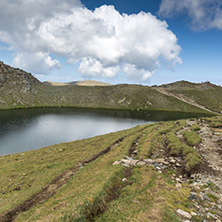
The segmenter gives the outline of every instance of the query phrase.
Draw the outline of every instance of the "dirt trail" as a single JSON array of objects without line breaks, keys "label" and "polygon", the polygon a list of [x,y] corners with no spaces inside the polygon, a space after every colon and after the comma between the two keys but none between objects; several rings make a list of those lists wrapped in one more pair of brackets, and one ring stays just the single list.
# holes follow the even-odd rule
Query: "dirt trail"
[{"label": "dirt trail", "polygon": [[42,190],[36,194],[32,196],[32,197],[21,204],[11,209],[11,210],[0,216],[0,222],[9,222],[14,221],[19,214],[23,212],[27,211],[34,206],[35,206],[42,203],[50,198],[55,195],[60,187],[67,183],[76,172],[82,167],[86,164],[91,162],[95,160],[101,156],[107,153],[111,150],[119,145],[127,136],[126,136],[117,140],[112,144],[111,145],[89,159],[87,160],[81,161],[79,165],[75,166],[72,168],[63,173],[56,178],[49,184],[42,188]]},{"label": "dirt trail", "polygon": [[195,148],[197,149],[198,153],[200,153],[204,161],[203,169],[200,169],[200,172],[193,175],[195,178],[199,178],[201,181],[208,182],[210,181],[217,185],[218,187],[222,189],[222,147],[220,147],[220,141],[222,141],[222,133],[220,134],[215,134],[208,125],[200,120],[197,121],[187,120],[187,125],[182,129],[175,134],[179,137],[178,138],[182,139],[182,134],[181,136],[182,131],[187,130],[191,130],[190,126],[197,123],[200,127],[199,136],[200,136],[202,140],[200,144],[196,147]]},{"label": "dirt trail", "polygon": [[184,102],[194,106],[196,107],[204,110],[218,115],[218,113],[211,110],[202,105],[198,104],[197,102],[190,98],[184,95],[178,94],[173,93],[168,91],[169,90],[166,90],[163,88],[156,87],[155,89],[161,93],[165,95],[173,97]]},{"label": "dirt trail", "polygon": [[[201,124],[200,137],[202,138],[202,142],[199,146],[199,151],[204,158],[207,162],[214,173],[214,175],[212,171],[209,176],[208,174],[209,179],[222,189],[222,159],[221,148],[219,145],[219,141],[221,140],[221,136],[217,135],[214,134],[211,130],[207,124]],[[205,174],[207,173],[206,171]]]},{"label": "dirt trail", "polygon": [[205,125],[201,127],[201,130],[200,135],[202,139],[202,144],[201,142],[200,149],[202,150],[206,160],[210,163],[211,167],[215,170],[220,171],[222,172],[222,158],[219,154],[220,147],[219,147],[217,142],[219,138],[219,136],[213,134],[209,127],[206,125]]},{"label": "dirt trail", "polygon": [[222,147],[219,146],[219,141],[221,141],[222,139],[222,134],[220,135],[214,134],[208,125],[199,121],[197,122],[193,120],[188,120],[186,121],[187,125],[180,130],[176,132],[176,135],[183,143],[184,141],[182,134],[183,131],[190,130],[192,125],[198,123],[201,129],[199,132],[199,134],[202,140],[200,144],[196,147],[195,147],[197,150],[201,155],[204,161],[205,161],[203,169],[201,169],[201,173],[198,173],[194,174],[195,176],[203,181],[208,182],[206,181],[211,181],[215,184],[222,189]]}]

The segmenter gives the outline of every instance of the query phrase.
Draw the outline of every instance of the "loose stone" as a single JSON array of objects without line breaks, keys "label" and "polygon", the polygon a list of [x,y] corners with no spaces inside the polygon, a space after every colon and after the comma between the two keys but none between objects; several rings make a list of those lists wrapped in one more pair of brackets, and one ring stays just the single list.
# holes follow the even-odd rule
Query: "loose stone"
[{"label": "loose stone", "polygon": [[192,217],[189,213],[184,211],[180,209],[179,209],[175,212],[178,212],[176,213],[186,218],[191,219]]}]

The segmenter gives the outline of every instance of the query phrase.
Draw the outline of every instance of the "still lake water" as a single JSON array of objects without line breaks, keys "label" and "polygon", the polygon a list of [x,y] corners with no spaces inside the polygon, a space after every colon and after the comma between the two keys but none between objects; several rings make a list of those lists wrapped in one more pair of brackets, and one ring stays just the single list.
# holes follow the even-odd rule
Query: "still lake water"
[{"label": "still lake water", "polygon": [[[72,141],[104,134],[130,128],[137,125],[150,123],[162,120],[179,119],[178,115],[166,113],[154,112],[145,113],[129,111],[101,110],[73,109],[75,108],[37,108],[35,109],[24,109],[0,111],[0,156],[3,155],[21,152],[40,148],[59,143]],[[182,118],[187,116],[180,115],[181,119]]]}]

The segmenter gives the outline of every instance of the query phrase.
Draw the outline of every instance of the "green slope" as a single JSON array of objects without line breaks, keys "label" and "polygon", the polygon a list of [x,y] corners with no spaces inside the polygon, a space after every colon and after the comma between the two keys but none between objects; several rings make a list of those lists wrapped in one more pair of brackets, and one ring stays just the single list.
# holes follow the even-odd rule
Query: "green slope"
[{"label": "green slope", "polygon": [[181,81],[179,82],[178,82],[166,85],[162,85],[161,87],[162,87],[166,90],[167,90],[176,94],[183,95],[189,98],[190,98],[199,104],[204,106],[207,108],[216,112],[221,112],[222,110],[222,87],[220,86],[215,85],[208,82],[198,84],[186,82],[187,81]]}]

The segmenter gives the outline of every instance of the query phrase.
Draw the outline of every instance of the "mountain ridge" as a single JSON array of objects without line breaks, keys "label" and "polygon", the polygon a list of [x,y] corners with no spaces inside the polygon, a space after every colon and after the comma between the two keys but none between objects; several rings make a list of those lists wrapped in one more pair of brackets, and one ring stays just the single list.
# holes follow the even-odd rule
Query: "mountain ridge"
[{"label": "mountain ridge", "polygon": [[[114,85],[92,86],[72,85],[58,86],[56,87],[44,84],[30,74],[20,69],[16,69],[1,62],[0,65],[0,109],[39,107],[72,107],[93,108],[116,109],[131,109],[141,111],[141,110],[176,111],[184,112],[205,113],[207,112],[218,113],[222,110],[222,88],[212,84],[207,83],[203,84],[190,83],[186,81],[180,81],[175,83],[152,87],[140,85],[120,84]],[[203,94],[212,95],[209,101],[206,97],[207,102],[205,105],[205,99],[198,99]],[[216,96],[216,99],[213,98],[215,92]],[[191,95],[187,94],[192,91]],[[181,87],[181,85],[185,85],[185,87]],[[195,102],[190,103],[191,100]]]},{"label": "mountain ridge", "polygon": [[47,85],[58,86],[76,85],[85,86],[104,86],[111,85],[111,84],[103,82],[92,80],[83,80],[81,81],[75,81],[64,83],[60,82],[44,81],[43,83]]}]

